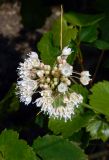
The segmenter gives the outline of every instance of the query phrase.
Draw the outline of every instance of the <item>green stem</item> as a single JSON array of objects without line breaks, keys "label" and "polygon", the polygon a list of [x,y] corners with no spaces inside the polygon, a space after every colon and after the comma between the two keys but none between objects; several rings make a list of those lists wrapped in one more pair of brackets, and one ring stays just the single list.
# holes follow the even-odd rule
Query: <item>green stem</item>
[{"label": "green stem", "polygon": [[61,4],[61,23],[60,36],[60,48],[62,51],[62,35],[63,27],[62,29],[63,16],[63,6]]},{"label": "green stem", "polygon": [[82,103],[83,106],[87,108],[91,109],[93,108],[89,105],[85,103]]}]

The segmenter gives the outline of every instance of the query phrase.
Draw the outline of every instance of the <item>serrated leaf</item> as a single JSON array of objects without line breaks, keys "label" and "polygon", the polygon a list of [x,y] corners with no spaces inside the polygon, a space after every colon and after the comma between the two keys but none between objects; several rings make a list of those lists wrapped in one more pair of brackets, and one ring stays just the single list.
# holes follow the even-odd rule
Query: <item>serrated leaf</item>
[{"label": "serrated leaf", "polygon": [[75,27],[68,27],[67,30],[66,29],[63,35],[63,44],[62,42],[64,48],[66,46],[72,41],[70,40],[75,40],[77,36],[78,32],[77,28]]},{"label": "serrated leaf", "polygon": [[53,44],[53,36],[51,32],[47,32],[49,33],[45,33],[44,36],[43,36],[38,44],[38,50],[40,51],[40,55],[41,59],[43,62],[43,63],[48,64],[52,66],[56,60],[57,55],[58,57],[59,52],[58,48],[54,47]]},{"label": "serrated leaf", "polygon": [[19,137],[18,133],[12,130],[5,130],[1,133],[0,138],[0,150],[1,156],[2,156],[4,160],[37,160],[36,156],[32,148],[29,146],[27,144],[24,140],[19,140],[18,137]]},{"label": "serrated leaf", "polygon": [[78,52],[77,47],[77,43],[76,45],[75,41],[71,40],[71,41],[68,46],[72,49],[72,53],[68,56],[67,61],[68,63],[72,65],[73,64],[75,59],[76,59],[76,56]]},{"label": "serrated leaf", "polygon": [[51,118],[49,119],[49,123],[48,125],[49,129],[53,131],[54,134],[59,135],[57,134],[62,134],[64,138],[65,137],[69,137],[73,135],[72,134],[80,130],[81,128],[86,126],[89,120],[93,117],[93,113],[91,112],[86,112],[86,113],[79,115],[77,115],[73,116],[71,120],[69,120],[66,122],[63,120],[55,119]]},{"label": "serrated leaf", "polygon": [[87,160],[87,158],[85,154],[83,152],[77,145],[72,142],[72,144],[70,141],[66,140],[61,137],[52,135],[51,136],[47,135],[41,138],[42,137],[40,137],[34,141],[33,147],[37,155],[39,155],[42,159],[47,160],[61,160],[59,159],[66,160]]},{"label": "serrated leaf", "polygon": [[87,127],[87,131],[89,131],[93,139],[97,139],[98,138],[97,133],[101,125],[101,121],[99,120],[93,120],[92,123],[91,121]]},{"label": "serrated leaf", "polygon": [[80,41],[92,43],[93,42],[97,39],[97,32],[98,34],[97,29],[97,25],[90,25],[92,26],[83,27],[81,28],[80,35]]},{"label": "serrated leaf", "polygon": [[89,131],[92,138],[93,139],[103,139],[101,140],[106,141],[109,137],[109,124],[107,124],[107,123],[100,120],[100,119],[95,118],[91,120],[86,129],[87,129],[88,133]]},{"label": "serrated leaf", "polygon": [[[71,40],[75,40],[77,36],[78,30],[76,27],[69,26],[68,27],[67,22],[64,18],[63,20],[62,25],[62,44],[63,48],[69,44]],[[61,26],[61,22],[59,18],[58,20],[56,20],[54,24],[51,33],[52,31],[53,37],[53,44],[58,47],[60,46],[60,36]]]},{"label": "serrated leaf", "polygon": [[109,43],[105,41],[101,40],[97,40],[94,42],[94,46],[99,49],[104,50],[109,50]]},{"label": "serrated leaf", "polygon": [[104,82],[100,82],[94,85],[91,90],[92,94],[93,95],[90,95],[89,99],[90,97],[90,99],[89,103],[91,107],[93,110],[99,112],[97,113],[101,113],[105,115],[109,116],[109,82],[107,81],[102,81]]},{"label": "serrated leaf", "polygon": [[67,21],[68,22],[72,24],[72,25],[83,26],[87,26],[92,25],[97,23],[104,18],[104,15],[103,14],[91,15],[79,13],[73,12],[69,12],[71,13],[66,13],[64,16]]}]

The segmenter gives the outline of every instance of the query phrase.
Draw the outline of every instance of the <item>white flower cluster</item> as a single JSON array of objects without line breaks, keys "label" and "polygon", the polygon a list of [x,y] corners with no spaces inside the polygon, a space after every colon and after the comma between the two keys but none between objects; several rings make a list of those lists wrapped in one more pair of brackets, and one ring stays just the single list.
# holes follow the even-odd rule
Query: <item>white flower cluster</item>
[{"label": "white flower cluster", "polygon": [[[83,97],[81,95],[74,92],[70,93],[68,93],[65,95],[59,95],[56,97],[55,98],[52,94],[52,91],[50,90],[45,90],[40,92],[42,97],[38,98],[35,102],[38,107],[41,107],[41,111],[45,111],[43,112],[46,113],[51,117],[58,118],[63,118],[65,119],[65,123],[69,118],[70,120],[73,113],[74,115],[74,110],[76,106],[77,108],[79,104],[82,103],[83,99]],[[59,104],[57,107],[57,103]]]},{"label": "white flower cluster", "polygon": [[[20,101],[25,103],[27,106],[32,100],[32,95],[37,92],[39,92],[41,96],[41,97],[36,99],[35,102],[37,107],[41,107],[41,111],[48,114],[50,116],[48,117],[60,118],[60,119],[64,117],[65,121],[72,118],[70,117],[74,114],[74,110],[76,106],[77,108],[79,104],[82,103],[83,99],[82,95],[76,93],[71,91],[70,88],[71,83],[73,79],[74,78],[75,78],[79,79],[82,84],[85,85],[89,84],[90,79],[90,75],[88,71],[83,71],[79,73],[73,71],[73,67],[67,63],[67,58],[72,52],[71,48],[65,47],[62,51],[61,55],[57,57],[57,62],[52,68],[50,65],[46,65],[40,62],[37,53],[33,52],[29,53],[27,59],[25,59],[24,63],[20,63],[18,70],[19,79],[17,82],[17,87],[18,91],[17,94],[20,95]],[[37,91],[39,87],[41,91]],[[79,77],[75,76],[75,74],[79,76]]]}]

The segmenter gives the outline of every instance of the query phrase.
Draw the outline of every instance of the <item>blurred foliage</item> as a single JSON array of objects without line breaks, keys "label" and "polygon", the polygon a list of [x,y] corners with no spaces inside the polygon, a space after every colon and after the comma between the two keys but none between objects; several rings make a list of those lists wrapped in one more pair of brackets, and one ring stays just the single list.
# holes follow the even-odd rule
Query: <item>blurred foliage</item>
[{"label": "blurred foliage", "polygon": [[45,1],[39,0],[30,0],[32,1],[28,0],[21,0],[21,13],[24,26],[29,29],[34,29],[39,28],[43,25],[46,18],[50,13],[49,7],[46,6],[44,2]]}]

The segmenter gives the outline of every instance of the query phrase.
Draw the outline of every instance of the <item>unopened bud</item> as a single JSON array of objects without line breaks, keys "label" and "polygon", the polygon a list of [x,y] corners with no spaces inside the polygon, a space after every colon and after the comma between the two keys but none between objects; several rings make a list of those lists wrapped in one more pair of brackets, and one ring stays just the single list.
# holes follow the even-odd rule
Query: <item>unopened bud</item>
[{"label": "unopened bud", "polygon": [[47,89],[49,87],[48,84],[44,84],[44,88]]},{"label": "unopened bud", "polygon": [[40,67],[43,68],[44,68],[44,63],[40,63]]},{"label": "unopened bud", "polygon": [[71,81],[69,79],[66,81],[67,85],[71,85]]},{"label": "unopened bud", "polygon": [[46,80],[47,84],[48,83],[50,82],[50,78],[48,77]]},{"label": "unopened bud", "polygon": [[45,71],[46,76],[47,75],[51,72],[47,70],[48,71]]}]

